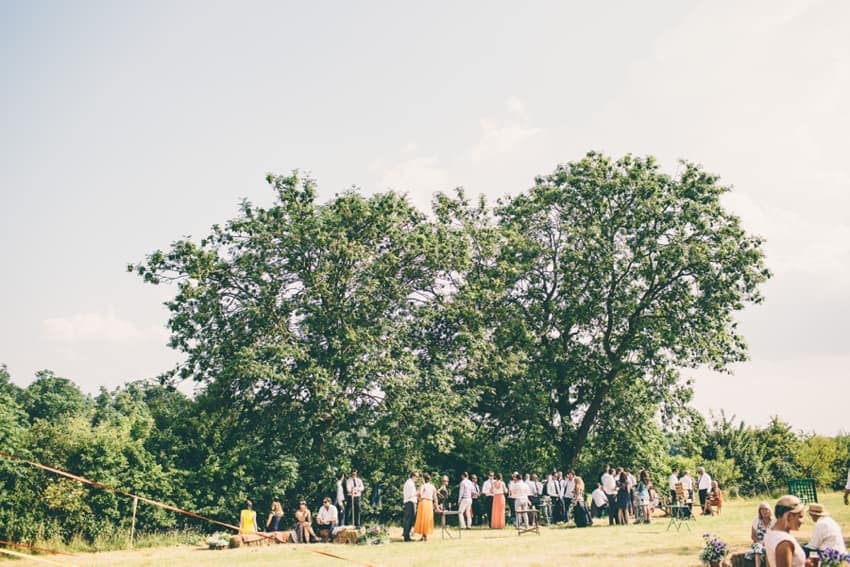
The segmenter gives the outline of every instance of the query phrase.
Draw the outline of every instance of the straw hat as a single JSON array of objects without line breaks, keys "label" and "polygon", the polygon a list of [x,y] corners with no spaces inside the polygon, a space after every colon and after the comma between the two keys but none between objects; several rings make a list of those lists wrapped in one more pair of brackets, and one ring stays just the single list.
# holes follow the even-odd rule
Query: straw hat
[{"label": "straw hat", "polygon": [[824,516],[830,515],[823,505],[818,503],[813,503],[809,505],[808,512],[814,519],[817,519]]},{"label": "straw hat", "polygon": [[778,519],[787,512],[800,513],[805,509],[805,507],[799,498],[793,495],[784,495],[777,500],[775,507],[776,515]]}]

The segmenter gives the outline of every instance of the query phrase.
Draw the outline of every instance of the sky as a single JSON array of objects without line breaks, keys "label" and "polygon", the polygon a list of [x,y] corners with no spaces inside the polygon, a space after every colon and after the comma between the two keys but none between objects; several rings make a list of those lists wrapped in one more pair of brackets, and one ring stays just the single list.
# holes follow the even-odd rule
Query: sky
[{"label": "sky", "polygon": [[750,361],[733,366],[731,375],[693,370],[696,409],[762,426],[775,414],[798,430],[829,435],[845,432],[850,350],[846,326],[850,316],[850,33],[850,2],[835,0],[580,2],[338,2],[88,1],[2,0],[0,8],[0,358],[17,384],[27,385],[42,368],[71,379],[89,393],[161,374],[181,359],[167,346],[165,301],[176,289],[146,285],[125,267],[185,236],[201,239],[212,225],[236,217],[241,199],[267,206],[274,196],[263,180],[267,173],[308,172],[317,180],[322,201],[355,185],[365,194],[394,189],[426,211],[434,193],[459,187],[490,200],[528,190],[534,178],[594,150],[612,155],[653,155],[672,173],[680,158],[701,164],[733,189],[723,199],[749,232],[763,236],[772,279],[764,286],[765,303],[745,308],[737,317],[750,347]]}]

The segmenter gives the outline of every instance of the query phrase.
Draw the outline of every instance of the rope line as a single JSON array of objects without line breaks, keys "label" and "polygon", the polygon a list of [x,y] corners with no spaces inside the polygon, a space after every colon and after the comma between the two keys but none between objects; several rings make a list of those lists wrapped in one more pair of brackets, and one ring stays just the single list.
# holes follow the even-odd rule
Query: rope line
[{"label": "rope line", "polygon": [[0,540],[0,544],[38,551],[47,552],[53,554],[57,554],[69,556],[74,556],[73,554],[57,550],[56,550],[34,546],[2,540]]},{"label": "rope line", "polygon": [[137,498],[141,501],[165,509],[197,519],[205,521],[231,529],[238,531],[238,527],[234,525],[223,522],[186,510],[112,487],[99,482],[36,462],[21,458],[4,452],[0,452],[0,456],[15,461],[25,463],[33,467],[40,469],[86,484],[111,492],[132,498]]},{"label": "rope line", "polygon": [[[196,513],[115,488],[99,482],[88,479],[84,477],[19,457],[0,451],[0,457],[27,464],[33,467],[117,494],[137,499],[155,506],[194,518],[205,521],[234,530],[239,531],[238,526],[219,521]],[[369,564],[360,563],[331,553],[318,550],[307,549],[306,551],[320,555],[345,561],[351,563],[369,566]],[[54,564],[59,564],[42,558],[36,558],[32,556],[6,550],[0,549],[0,553],[7,553]],[[258,531],[256,535],[269,539],[275,539],[273,535],[269,535]],[[43,550],[55,553],[64,553],[47,549]],[[21,544],[11,544],[26,547],[29,547]]]},{"label": "rope line", "polygon": [[61,563],[44,558],[39,557],[27,554],[17,552],[6,549],[0,549],[0,554],[3,554],[32,561],[44,563],[52,565],[63,565],[67,566],[69,564]]}]

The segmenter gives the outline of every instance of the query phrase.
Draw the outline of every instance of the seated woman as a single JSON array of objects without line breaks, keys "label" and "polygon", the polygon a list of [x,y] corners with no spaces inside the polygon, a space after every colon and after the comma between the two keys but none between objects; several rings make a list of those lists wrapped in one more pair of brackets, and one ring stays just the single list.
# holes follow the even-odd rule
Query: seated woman
[{"label": "seated woman", "polygon": [[311,513],[307,507],[306,502],[302,500],[299,503],[299,508],[295,511],[296,527],[296,532],[299,538],[302,543],[315,542],[319,540],[312,527],[312,518]]},{"label": "seated woman", "polygon": [[722,492],[719,488],[717,481],[712,481],[711,489],[706,500],[704,511],[705,514],[714,514],[713,508],[717,508],[717,514],[720,514],[723,502],[723,496]]},{"label": "seated woman", "polygon": [[280,501],[273,501],[270,512],[267,519],[266,526],[266,531],[275,532],[279,530],[279,523],[284,514]]},{"label": "seated woman", "polygon": [[259,531],[257,526],[256,513],[252,507],[252,502],[249,500],[245,500],[245,509],[241,510],[240,514],[239,533],[241,535],[256,533]]},{"label": "seated woman", "polygon": [[751,530],[752,549],[745,554],[745,558],[754,561],[755,567],[761,567],[765,560],[765,556],[764,537],[768,530],[772,528],[774,522],[772,510],[767,502],[762,502],[759,506],[757,516],[752,525]]}]

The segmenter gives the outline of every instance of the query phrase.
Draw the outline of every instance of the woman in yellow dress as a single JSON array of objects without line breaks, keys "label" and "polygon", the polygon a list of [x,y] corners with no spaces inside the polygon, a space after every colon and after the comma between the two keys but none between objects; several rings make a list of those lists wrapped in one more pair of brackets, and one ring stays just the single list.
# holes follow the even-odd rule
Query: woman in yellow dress
[{"label": "woman in yellow dress", "polygon": [[424,483],[419,490],[419,497],[418,506],[414,528],[415,532],[421,535],[421,541],[427,541],[427,537],[433,533],[434,529],[434,512],[433,503],[436,496],[436,489],[430,482],[431,476],[427,472],[423,474]]},{"label": "woman in yellow dress", "polygon": [[239,535],[255,533],[259,531],[257,525],[256,512],[252,508],[252,503],[250,500],[246,500],[245,505],[247,507],[240,512]]}]

